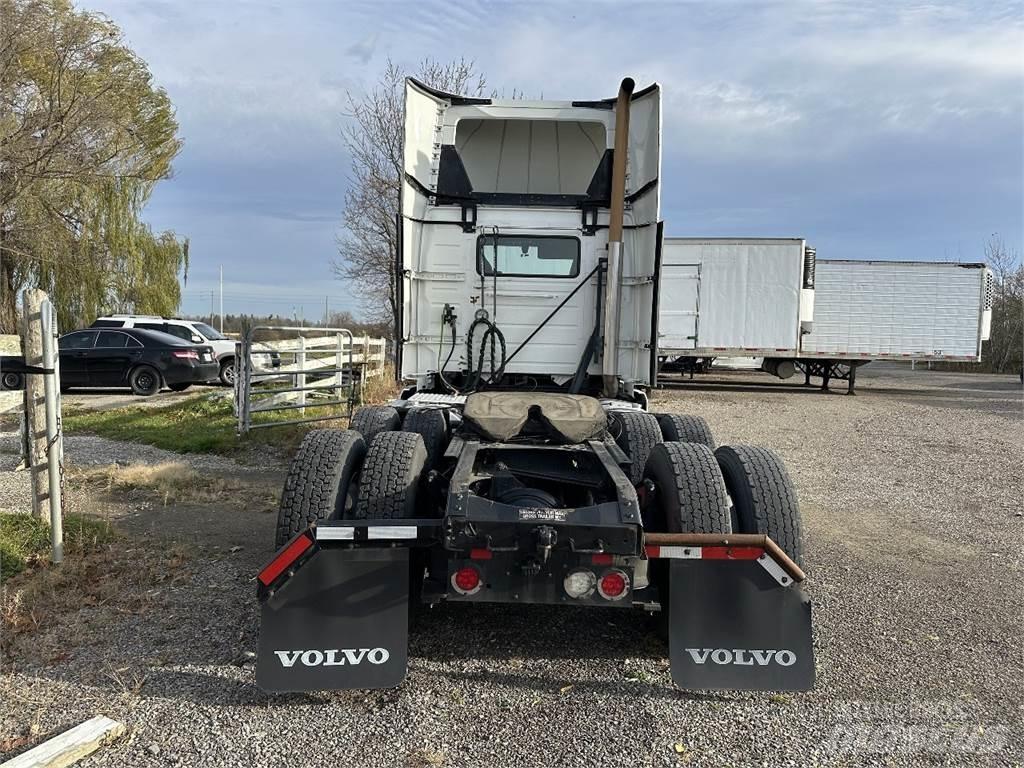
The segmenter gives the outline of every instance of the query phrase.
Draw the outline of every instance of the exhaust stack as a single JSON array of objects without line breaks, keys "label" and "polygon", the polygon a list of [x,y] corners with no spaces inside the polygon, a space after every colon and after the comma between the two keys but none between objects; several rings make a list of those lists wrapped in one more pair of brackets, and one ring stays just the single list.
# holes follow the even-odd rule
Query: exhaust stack
[{"label": "exhaust stack", "polygon": [[604,397],[615,397],[618,393],[618,364],[620,291],[622,278],[622,260],[625,183],[628,143],[630,103],[635,84],[631,78],[624,78],[620,86],[616,106],[616,120],[611,189],[608,249],[608,264],[604,312],[604,336],[602,352],[602,380]]}]

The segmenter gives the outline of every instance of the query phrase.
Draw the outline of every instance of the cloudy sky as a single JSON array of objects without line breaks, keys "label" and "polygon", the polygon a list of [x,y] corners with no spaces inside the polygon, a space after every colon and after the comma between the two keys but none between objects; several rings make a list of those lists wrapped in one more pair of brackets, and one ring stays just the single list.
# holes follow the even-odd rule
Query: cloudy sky
[{"label": "cloudy sky", "polygon": [[631,74],[640,86],[657,79],[664,88],[663,214],[668,235],[806,236],[824,258],[979,260],[985,240],[994,232],[1019,251],[1024,237],[1024,6],[1019,2],[917,4],[832,2],[586,3],[376,2],[179,0],[79,0],[83,7],[103,11],[116,21],[176,104],[184,145],[173,179],[160,185],[147,211],[151,224],[191,237],[193,260],[183,310],[208,313],[219,266],[225,267],[226,310],[321,317],[326,296],[332,309],[359,309],[359,297],[331,273],[349,162],[339,137],[347,91],[358,92],[373,83],[389,58],[411,67],[424,57],[473,59],[492,87],[533,97],[576,99],[613,96],[622,76]]}]

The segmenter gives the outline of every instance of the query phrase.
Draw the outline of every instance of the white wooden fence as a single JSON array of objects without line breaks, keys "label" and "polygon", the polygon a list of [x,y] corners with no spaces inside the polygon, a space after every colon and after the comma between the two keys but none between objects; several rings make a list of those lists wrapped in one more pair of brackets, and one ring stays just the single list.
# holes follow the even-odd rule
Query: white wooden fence
[{"label": "white wooden fence", "polygon": [[[346,329],[279,327],[262,326],[252,329],[240,343],[236,359],[242,363],[236,380],[235,402],[239,433],[243,434],[254,428],[316,421],[337,418],[337,406],[347,406],[349,413],[353,404],[360,399],[362,387],[367,379],[383,375],[386,358],[386,339],[366,336],[356,337]],[[256,413],[298,410],[299,419],[259,421],[252,419]],[[286,338],[257,340],[257,336],[288,334]],[[279,356],[275,364],[269,364],[272,354]],[[318,409],[313,416],[307,416],[307,409]]]}]

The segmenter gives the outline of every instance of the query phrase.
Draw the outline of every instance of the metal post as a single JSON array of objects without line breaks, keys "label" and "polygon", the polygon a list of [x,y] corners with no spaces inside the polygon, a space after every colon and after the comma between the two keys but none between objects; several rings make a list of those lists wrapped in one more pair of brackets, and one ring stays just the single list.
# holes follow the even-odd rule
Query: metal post
[{"label": "metal post", "polygon": [[344,380],[343,357],[343,338],[341,333],[336,333],[336,346],[335,363],[337,387],[335,389],[335,399],[341,399],[341,391],[345,384]]},{"label": "metal post", "polygon": [[[220,277],[219,281],[220,297],[219,307],[220,313],[220,332],[223,333],[224,329],[224,303],[223,280],[223,267],[221,264],[220,269]],[[237,377],[237,369],[236,371],[236,379]]]},{"label": "metal post", "polygon": [[54,564],[60,564],[63,559],[63,548],[61,478],[61,454],[58,406],[59,389],[54,370],[55,363],[56,329],[53,307],[49,299],[44,299],[40,308],[42,325],[42,350],[44,367],[52,371],[44,375],[45,418],[47,443],[48,493],[52,555],[51,559]]},{"label": "metal post", "polygon": [[304,388],[306,387],[306,377],[305,373],[306,367],[306,336],[299,336],[299,350],[297,354],[298,373],[296,377],[296,386],[300,388],[298,392],[298,403],[304,407],[299,408],[301,416],[305,416],[306,392]]}]

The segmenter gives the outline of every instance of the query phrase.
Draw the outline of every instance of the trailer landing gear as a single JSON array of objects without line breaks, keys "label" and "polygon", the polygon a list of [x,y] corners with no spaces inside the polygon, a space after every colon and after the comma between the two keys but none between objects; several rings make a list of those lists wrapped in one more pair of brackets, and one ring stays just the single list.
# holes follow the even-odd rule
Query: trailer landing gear
[{"label": "trailer landing gear", "polygon": [[822,378],[821,391],[825,392],[829,391],[829,382],[831,378],[848,381],[847,395],[855,395],[855,385],[857,368],[871,361],[847,361],[808,359],[796,360],[796,365],[805,375],[804,386],[811,386],[811,376]]}]

